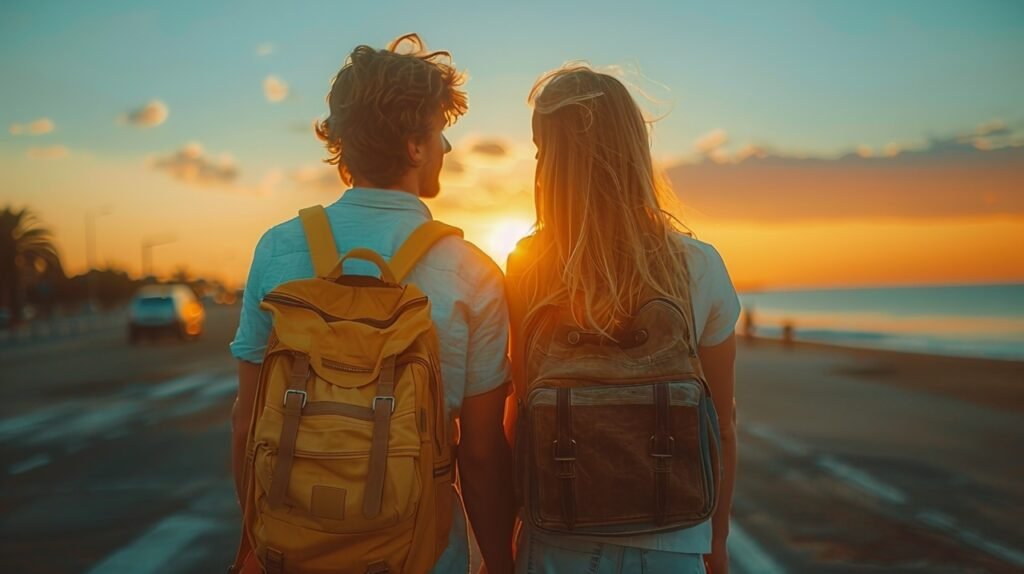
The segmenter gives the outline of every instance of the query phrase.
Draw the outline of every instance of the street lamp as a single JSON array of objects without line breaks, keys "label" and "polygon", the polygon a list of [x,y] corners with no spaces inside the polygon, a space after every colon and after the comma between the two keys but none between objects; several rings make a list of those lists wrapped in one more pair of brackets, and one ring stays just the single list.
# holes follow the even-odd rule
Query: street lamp
[{"label": "street lamp", "polygon": [[85,214],[87,274],[88,298],[90,310],[94,311],[97,306],[96,302],[97,294],[97,279],[95,271],[96,261],[96,235],[95,222],[96,218],[105,215],[109,214],[113,211],[109,205],[104,205],[97,211],[90,211]]},{"label": "street lamp", "polygon": [[152,253],[152,248],[158,246],[168,244],[176,241],[176,236],[166,234],[161,236],[151,236],[144,238],[141,245],[142,263],[142,273],[144,278],[152,275],[151,265]]}]

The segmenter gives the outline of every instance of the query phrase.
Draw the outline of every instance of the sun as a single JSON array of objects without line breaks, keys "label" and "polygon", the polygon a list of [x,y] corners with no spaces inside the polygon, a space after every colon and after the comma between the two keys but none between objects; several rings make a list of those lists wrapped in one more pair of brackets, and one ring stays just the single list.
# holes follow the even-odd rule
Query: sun
[{"label": "sun", "polygon": [[530,233],[533,223],[525,218],[503,218],[495,221],[491,228],[487,243],[487,252],[499,265],[504,266],[508,256],[515,248],[518,241]]}]

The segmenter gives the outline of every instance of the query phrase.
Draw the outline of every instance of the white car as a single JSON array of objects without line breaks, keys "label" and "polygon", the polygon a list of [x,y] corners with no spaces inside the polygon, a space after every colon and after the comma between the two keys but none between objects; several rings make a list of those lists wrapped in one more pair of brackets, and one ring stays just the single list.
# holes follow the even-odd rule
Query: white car
[{"label": "white car", "polygon": [[137,342],[145,335],[153,336],[163,333],[171,333],[184,340],[197,338],[203,331],[205,320],[205,310],[191,289],[187,285],[175,284],[173,285],[151,285],[143,287],[136,293],[130,305],[128,336],[131,343]]}]

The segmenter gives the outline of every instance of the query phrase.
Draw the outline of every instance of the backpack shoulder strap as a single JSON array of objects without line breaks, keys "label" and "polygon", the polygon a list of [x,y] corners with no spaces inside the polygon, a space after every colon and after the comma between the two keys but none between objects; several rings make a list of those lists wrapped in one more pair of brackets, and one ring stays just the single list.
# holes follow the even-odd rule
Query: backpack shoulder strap
[{"label": "backpack shoulder strap", "polygon": [[391,259],[390,266],[398,283],[402,283],[407,275],[415,265],[430,249],[436,242],[445,237],[451,235],[463,236],[463,230],[437,221],[430,220],[414,230]]},{"label": "backpack shoulder strap", "polygon": [[315,273],[317,277],[323,277],[329,274],[339,259],[339,255],[333,234],[323,206],[316,205],[300,210],[299,214],[306,236]]}]

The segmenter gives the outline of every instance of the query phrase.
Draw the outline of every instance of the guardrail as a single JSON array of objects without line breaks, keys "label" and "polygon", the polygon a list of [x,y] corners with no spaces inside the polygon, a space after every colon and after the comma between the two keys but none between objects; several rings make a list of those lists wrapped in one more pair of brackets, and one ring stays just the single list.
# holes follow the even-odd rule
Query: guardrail
[{"label": "guardrail", "polygon": [[0,349],[4,349],[40,343],[72,339],[84,336],[101,331],[125,326],[127,322],[127,308],[122,308],[100,313],[84,313],[72,316],[33,319],[17,326],[0,329]]}]

